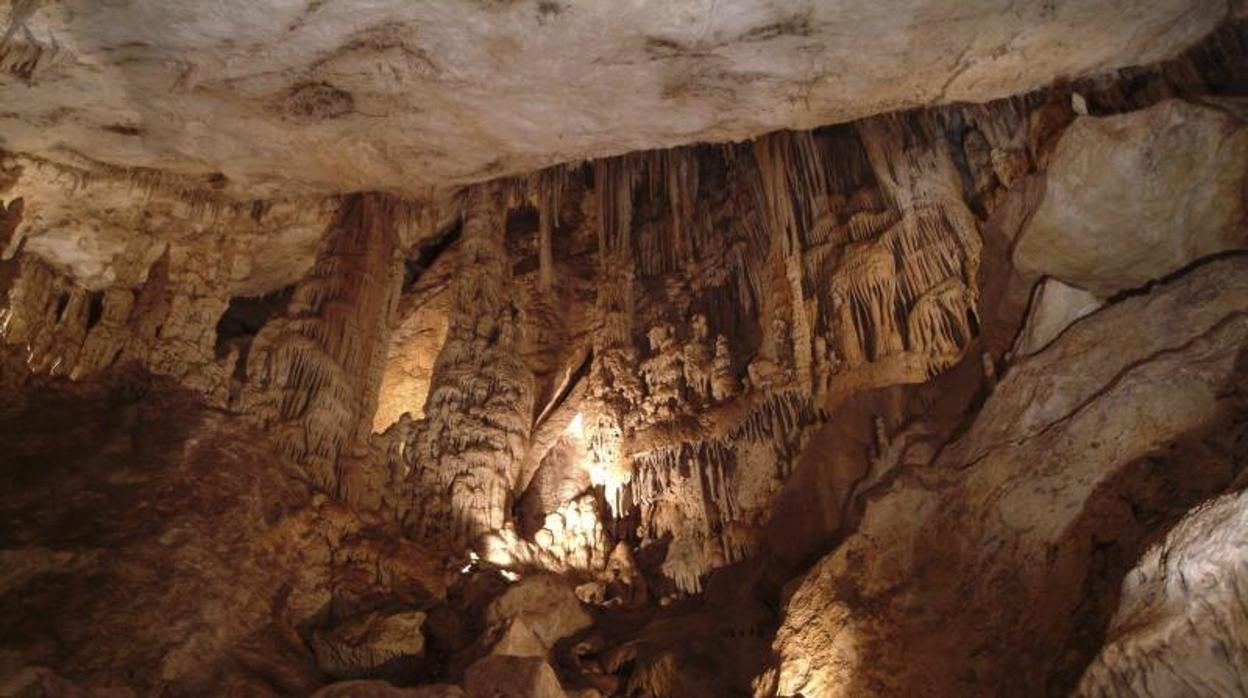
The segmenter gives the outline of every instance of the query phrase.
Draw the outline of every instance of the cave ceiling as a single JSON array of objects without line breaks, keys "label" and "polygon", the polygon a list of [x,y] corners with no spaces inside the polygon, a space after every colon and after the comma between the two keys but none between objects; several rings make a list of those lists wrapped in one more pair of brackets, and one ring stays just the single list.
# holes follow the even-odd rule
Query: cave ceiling
[{"label": "cave ceiling", "polygon": [[0,51],[0,148],[77,168],[151,168],[242,200],[377,189],[420,198],[431,190],[535,170],[552,164],[691,143],[741,140],[779,129],[805,129],[904,108],[959,101],[983,101],[1033,90],[1054,81],[1164,60],[1208,33],[1229,12],[1223,0],[960,0],[805,0],[674,0],[667,2],[620,2],[613,0],[367,0],[226,0],[218,2],[138,0],[10,1]]}]

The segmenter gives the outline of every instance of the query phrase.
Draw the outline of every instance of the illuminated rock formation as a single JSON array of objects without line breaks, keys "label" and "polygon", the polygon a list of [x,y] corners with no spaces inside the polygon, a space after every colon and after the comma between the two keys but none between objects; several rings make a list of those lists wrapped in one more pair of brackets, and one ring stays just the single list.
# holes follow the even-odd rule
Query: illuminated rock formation
[{"label": "illuminated rock formation", "polygon": [[[532,380],[518,353],[523,329],[521,312],[510,295],[508,266],[504,246],[504,211],[500,193],[477,189],[466,204],[457,272],[451,287],[451,317],[447,337],[435,364],[423,421],[419,423],[404,454],[417,487],[412,504],[416,530],[426,535],[449,531],[455,537],[469,542],[482,534],[501,529],[507,521],[518,477],[518,466],[527,437],[533,398]],[[444,499],[431,493],[446,493]]]}]

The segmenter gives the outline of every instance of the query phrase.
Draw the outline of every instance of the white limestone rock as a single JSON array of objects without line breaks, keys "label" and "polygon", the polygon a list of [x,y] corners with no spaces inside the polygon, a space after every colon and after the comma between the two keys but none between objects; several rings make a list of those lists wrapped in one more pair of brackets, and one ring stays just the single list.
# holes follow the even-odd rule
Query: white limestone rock
[{"label": "white limestone rock", "polygon": [[1229,698],[1242,695],[1248,683],[1248,543],[1248,490],[1220,498],[1191,512],[1163,540],[1148,551],[1124,581],[1121,602],[1108,630],[1106,644],[1084,675],[1075,696],[1194,695]]}]

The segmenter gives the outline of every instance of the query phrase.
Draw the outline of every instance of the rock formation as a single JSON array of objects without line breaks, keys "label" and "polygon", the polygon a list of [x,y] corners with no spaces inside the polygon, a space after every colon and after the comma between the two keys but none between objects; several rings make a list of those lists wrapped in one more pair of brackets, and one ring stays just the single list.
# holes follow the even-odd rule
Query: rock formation
[{"label": "rock formation", "polygon": [[1248,479],[1248,17],[1240,5],[1190,0],[962,4],[916,0],[837,7],[745,1],[643,7],[526,1],[461,3],[107,4],[15,0],[0,12],[0,296],[0,695],[594,696],[813,698],[817,696],[1241,695],[1248,684],[1244,494]]}]

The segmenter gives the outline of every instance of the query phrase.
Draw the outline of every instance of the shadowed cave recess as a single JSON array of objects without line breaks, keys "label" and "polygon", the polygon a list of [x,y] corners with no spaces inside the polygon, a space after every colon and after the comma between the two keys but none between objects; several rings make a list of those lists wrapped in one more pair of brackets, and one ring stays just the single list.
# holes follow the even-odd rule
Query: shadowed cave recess
[{"label": "shadowed cave recess", "polygon": [[0,0],[0,676],[0,697],[315,696],[322,698],[805,698],[877,696],[1248,696],[1248,5],[1198,0],[787,2],[347,2],[86,3],[75,0]]}]

